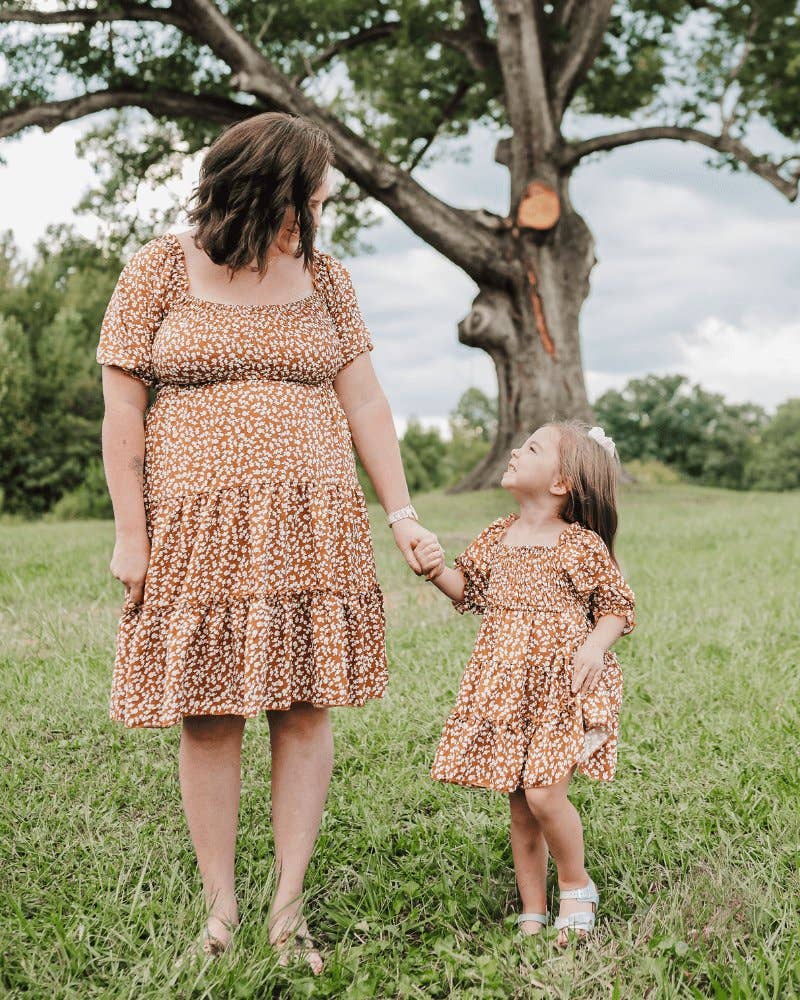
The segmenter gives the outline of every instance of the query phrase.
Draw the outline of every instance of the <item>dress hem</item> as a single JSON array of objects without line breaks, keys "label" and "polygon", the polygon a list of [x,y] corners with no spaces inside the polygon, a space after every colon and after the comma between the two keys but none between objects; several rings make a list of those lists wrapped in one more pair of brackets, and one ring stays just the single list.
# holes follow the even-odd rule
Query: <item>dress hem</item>
[{"label": "dress hem", "polygon": [[562,780],[569,772],[572,767],[576,765],[576,773],[592,780],[609,784],[615,780],[616,774],[606,777],[591,773],[582,768],[580,761],[575,761],[565,769],[563,773],[553,781],[547,784],[529,785],[520,784],[513,788],[485,783],[472,782],[452,777],[438,777],[431,771],[429,775],[431,779],[446,784],[452,784],[461,787],[493,791],[504,794],[512,794],[517,791],[523,791],[529,789],[550,787]]},{"label": "dress hem", "polygon": [[360,708],[365,706],[368,702],[382,699],[386,691],[386,684],[381,689],[356,701],[338,701],[316,702],[312,700],[299,699],[289,703],[275,704],[244,709],[240,706],[215,706],[213,710],[195,710],[184,713],[180,712],[167,716],[164,720],[157,722],[148,722],[142,721],[130,722],[123,715],[109,711],[108,718],[128,729],[163,729],[172,727],[182,722],[184,718],[197,716],[208,717],[234,715],[249,719],[255,718],[267,711],[289,711],[294,705],[303,704],[318,708],[343,708],[347,707]]}]

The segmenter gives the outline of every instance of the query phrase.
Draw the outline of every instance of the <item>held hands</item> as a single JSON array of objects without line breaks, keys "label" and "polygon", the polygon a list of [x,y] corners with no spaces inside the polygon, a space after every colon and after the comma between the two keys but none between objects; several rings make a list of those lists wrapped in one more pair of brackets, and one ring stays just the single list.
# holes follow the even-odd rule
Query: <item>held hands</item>
[{"label": "held hands", "polygon": [[435,539],[435,535],[412,518],[403,518],[394,522],[391,527],[396,544],[401,551],[408,564],[418,576],[424,575],[424,571],[421,566],[416,555],[416,548],[421,542]]},{"label": "held hands", "polygon": [[605,648],[600,644],[589,639],[578,648],[573,658],[573,672],[571,686],[571,692],[574,694],[578,692],[585,693],[594,689],[605,666],[604,656]]},{"label": "held hands", "polygon": [[143,538],[137,538],[117,537],[109,568],[112,575],[125,585],[125,600],[137,604],[143,602],[145,579],[150,558],[150,543],[146,533]]},{"label": "held hands", "polygon": [[443,570],[445,565],[444,552],[436,536],[432,535],[431,537],[415,544],[414,553],[424,573],[429,581],[434,580]]}]

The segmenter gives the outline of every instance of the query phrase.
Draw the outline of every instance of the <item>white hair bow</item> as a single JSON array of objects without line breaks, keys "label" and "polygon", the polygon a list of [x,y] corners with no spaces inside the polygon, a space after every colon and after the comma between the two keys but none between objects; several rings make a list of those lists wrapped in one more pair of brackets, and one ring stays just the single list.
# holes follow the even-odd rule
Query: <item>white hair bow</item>
[{"label": "white hair bow", "polygon": [[606,436],[603,430],[600,426],[594,426],[589,430],[588,435],[600,444],[609,454],[613,456],[615,451],[615,446],[613,441],[610,437]]}]

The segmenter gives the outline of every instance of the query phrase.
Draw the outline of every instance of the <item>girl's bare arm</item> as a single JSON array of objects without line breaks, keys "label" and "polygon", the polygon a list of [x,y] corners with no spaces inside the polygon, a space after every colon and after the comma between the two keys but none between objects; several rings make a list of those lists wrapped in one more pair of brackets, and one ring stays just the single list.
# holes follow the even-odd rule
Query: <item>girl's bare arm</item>
[{"label": "girl's bare arm", "polygon": [[585,641],[584,645],[594,645],[606,652],[621,636],[625,623],[625,619],[615,614],[608,614],[599,618],[593,630]]},{"label": "girl's bare arm", "polygon": [[465,579],[463,573],[457,569],[444,566],[442,570],[430,580],[443,593],[453,601],[459,601],[463,600],[465,587]]},{"label": "girl's bare arm", "polygon": [[459,569],[447,567],[444,562],[444,554],[436,536],[432,538],[418,543],[415,547],[415,553],[429,582],[433,582],[442,592],[452,600],[459,601],[463,599],[465,587],[465,579],[463,574]]}]

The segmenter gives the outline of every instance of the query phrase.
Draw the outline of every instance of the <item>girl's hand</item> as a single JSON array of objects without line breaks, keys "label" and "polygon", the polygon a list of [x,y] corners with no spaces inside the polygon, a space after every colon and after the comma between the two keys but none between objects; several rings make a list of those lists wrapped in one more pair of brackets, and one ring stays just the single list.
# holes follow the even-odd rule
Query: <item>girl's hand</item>
[{"label": "girl's hand", "polygon": [[440,574],[444,567],[444,552],[435,534],[432,538],[416,543],[414,553],[417,558],[426,577],[430,581]]},{"label": "girl's hand", "polygon": [[142,603],[144,595],[144,584],[150,557],[150,542],[146,533],[141,537],[117,537],[109,568],[111,573],[125,585],[125,600],[130,600],[135,604]]},{"label": "girl's hand", "polygon": [[436,537],[413,518],[403,518],[394,522],[391,527],[396,544],[401,551],[408,564],[417,576],[424,575],[415,554],[414,546],[421,541]]},{"label": "girl's hand", "polygon": [[573,672],[571,686],[572,693],[593,691],[605,666],[604,656],[606,651],[604,647],[596,642],[587,639],[577,650],[573,660]]}]

